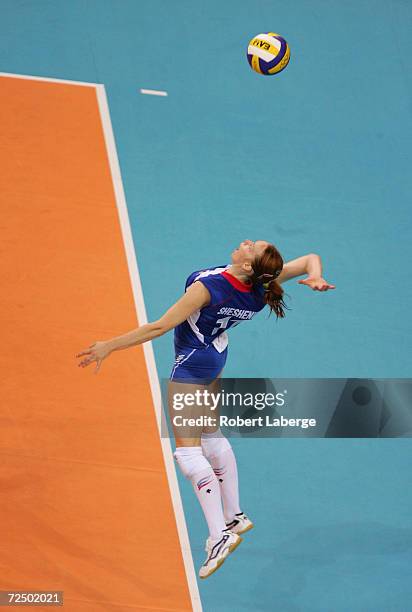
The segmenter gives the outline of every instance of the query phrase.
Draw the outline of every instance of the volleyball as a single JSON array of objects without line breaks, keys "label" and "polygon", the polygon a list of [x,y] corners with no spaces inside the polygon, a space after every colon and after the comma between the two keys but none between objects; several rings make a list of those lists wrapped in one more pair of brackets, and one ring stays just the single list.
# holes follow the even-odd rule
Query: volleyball
[{"label": "volleyball", "polygon": [[253,70],[260,74],[267,75],[277,74],[286,68],[289,62],[290,56],[290,49],[286,40],[275,32],[257,34],[249,43],[247,51],[248,62]]}]

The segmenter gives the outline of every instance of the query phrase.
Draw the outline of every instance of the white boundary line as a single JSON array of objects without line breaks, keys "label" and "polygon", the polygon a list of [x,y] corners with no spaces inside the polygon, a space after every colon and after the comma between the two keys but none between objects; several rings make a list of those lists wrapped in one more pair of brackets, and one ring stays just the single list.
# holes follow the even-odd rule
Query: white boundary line
[{"label": "white boundary line", "polygon": [[[97,100],[101,118],[119,217],[128,264],[129,274],[133,292],[138,319],[140,325],[147,323],[147,317],[140,278],[130,225],[126,202],[121,175],[106,93],[104,85],[98,84],[13,74],[0,72],[0,77],[10,77],[92,87],[96,89]],[[151,342],[146,342],[143,347],[155,410],[160,439],[176,522],[191,600],[193,612],[202,612],[202,608],[184,513],[176,473],[170,439],[161,437],[162,407],[161,393],[153,349]]]},{"label": "white boundary line", "polygon": [[45,82],[50,82],[62,84],[66,84],[82,86],[91,87],[98,87],[99,84],[69,80],[42,77],[26,75],[21,75],[17,74],[0,72],[0,77],[7,77],[20,79],[33,80]]},{"label": "white boundary line", "polygon": [[[155,410],[157,423],[176,521],[191,599],[193,612],[201,612],[202,608],[193,562],[187,528],[175,468],[170,439],[161,437],[162,407],[162,398],[153,349],[151,342],[145,342],[143,346]],[[129,272],[132,287],[138,316],[139,325],[147,324],[147,317],[134,247],[121,175],[105,89],[104,85],[97,85],[96,88],[108,154],[123,238],[128,262]]]}]

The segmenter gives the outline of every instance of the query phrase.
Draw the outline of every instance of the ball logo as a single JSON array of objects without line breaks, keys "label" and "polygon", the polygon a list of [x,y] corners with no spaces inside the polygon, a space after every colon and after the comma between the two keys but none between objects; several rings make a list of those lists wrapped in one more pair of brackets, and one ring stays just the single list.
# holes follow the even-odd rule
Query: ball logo
[{"label": "ball logo", "polygon": [[259,39],[255,39],[250,43],[253,45],[262,48],[267,49],[265,50],[270,50],[271,45],[267,42]]}]

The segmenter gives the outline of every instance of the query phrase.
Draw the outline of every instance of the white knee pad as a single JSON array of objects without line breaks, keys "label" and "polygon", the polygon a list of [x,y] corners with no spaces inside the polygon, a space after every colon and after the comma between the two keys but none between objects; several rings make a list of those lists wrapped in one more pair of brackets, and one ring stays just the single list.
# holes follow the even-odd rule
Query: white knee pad
[{"label": "white knee pad", "polygon": [[232,447],[226,437],[224,437],[220,429],[215,432],[206,434],[202,432],[201,439],[201,443],[204,455],[209,459],[211,459],[223,453]]},{"label": "white knee pad", "polygon": [[201,446],[197,446],[193,447],[178,447],[174,453],[175,458],[183,475],[189,479],[194,475],[206,469],[212,469],[205,456],[203,455]]}]

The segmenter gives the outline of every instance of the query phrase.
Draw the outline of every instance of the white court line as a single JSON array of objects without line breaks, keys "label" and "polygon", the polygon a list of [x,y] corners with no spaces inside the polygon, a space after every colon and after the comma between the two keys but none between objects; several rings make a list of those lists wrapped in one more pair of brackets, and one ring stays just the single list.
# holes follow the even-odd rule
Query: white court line
[{"label": "white court line", "polygon": [[[97,84],[12,74],[0,72],[0,76],[43,81],[95,87],[109,161],[116,201],[127,259],[130,279],[132,287],[138,320],[140,325],[147,323],[147,317],[140,278],[130,225],[115,142],[105,88],[103,84]],[[162,405],[160,385],[156,367],[152,343],[147,341],[143,346],[161,444],[176,522],[193,611],[202,612],[202,608],[193,561],[188,533],[177,478],[170,439],[161,437]]]},{"label": "white court line", "polygon": [[58,83],[90,87],[96,87],[99,85],[94,83],[76,81],[59,79],[55,78],[50,78],[34,76],[0,72],[0,77],[11,77],[21,79],[41,81]]},{"label": "white court line", "polygon": [[[159,434],[174,511],[190,595],[194,612],[201,612],[202,608],[195,572],[188,533],[177,478],[170,439],[162,437],[161,433],[162,413],[162,402],[160,386],[153,350],[152,342],[145,342],[143,347],[152,394]],[[147,324],[147,317],[140,278],[130,225],[120,169],[104,85],[97,85],[96,88],[108,154],[115,194],[127,258],[131,283],[138,316],[139,325]]]},{"label": "white court line", "polygon": [[143,94],[153,95],[158,96],[168,96],[168,93],[165,91],[158,90],[144,89],[140,89],[140,93]]}]

